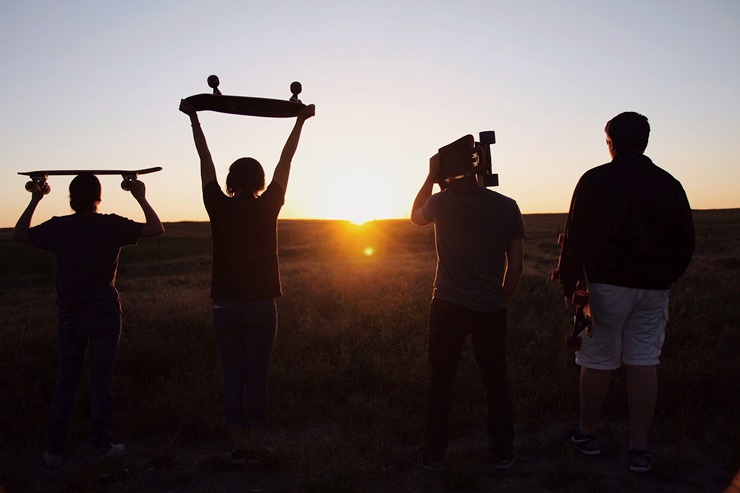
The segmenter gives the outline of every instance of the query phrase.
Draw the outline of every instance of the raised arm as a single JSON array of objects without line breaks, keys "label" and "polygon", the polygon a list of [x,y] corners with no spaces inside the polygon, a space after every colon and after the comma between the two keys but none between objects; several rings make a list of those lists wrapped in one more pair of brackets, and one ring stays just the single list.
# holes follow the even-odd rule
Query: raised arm
[{"label": "raised arm", "polygon": [[145,195],[146,189],[145,184],[139,180],[135,180],[132,184],[131,193],[140,205],[145,215],[146,222],[143,228],[140,236],[143,237],[158,236],[164,232],[164,227],[156,213],[146,199]]},{"label": "raised arm", "polygon": [[191,121],[194,142],[200,159],[201,180],[203,189],[210,182],[216,180],[216,176],[215,167],[210,154],[205,136],[201,128],[196,110],[188,100],[181,100],[179,110],[189,116]]},{"label": "raised arm", "polygon": [[414,201],[411,214],[411,221],[415,224],[421,226],[427,225],[433,222],[423,216],[422,209],[432,194],[435,179],[439,171],[440,165],[439,155],[436,154],[430,158],[429,172]]},{"label": "raised arm", "polygon": [[279,184],[284,191],[286,191],[293,157],[296,152],[304,122],[315,115],[315,106],[311,104],[302,109],[297,118],[294,126],[285,144],[281,154],[280,159],[274,171],[272,182]]},{"label": "raised arm", "polygon": [[32,193],[31,199],[27,207],[18,220],[12,233],[12,238],[14,241],[27,243],[29,240],[27,234],[33,215],[38,204],[44,196],[44,191],[38,191]]}]

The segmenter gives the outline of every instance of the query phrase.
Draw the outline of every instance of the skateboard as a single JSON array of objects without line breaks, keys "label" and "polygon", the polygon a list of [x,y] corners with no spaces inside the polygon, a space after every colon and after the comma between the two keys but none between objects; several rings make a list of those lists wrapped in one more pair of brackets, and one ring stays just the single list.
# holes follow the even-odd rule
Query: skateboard
[{"label": "skateboard", "polygon": [[47,181],[48,176],[63,175],[78,175],[83,174],[106,175],[121,175],[123,179],[121,183],[121,188],[126,191],[130,191],[132,182],[141,174],[146,174],[161,171],[162,167],[153,167],[151,168],[132,170],[42,170],[26,172],[18,172],[19,175],[29,176],[31,180],[26,183],[25,188],[28,192],[35,192],[42,191],[46,194],[50,193],[51,188]]},{"label": "skateboard", "polygon": [[289,100],[284,100],[227,95],[223,95],[218,88],[220,82],[217,76],[211,74],[206,81],[213,90],[213,94],[199,94],[184,98],[191,103],[196,111],[208,110],[217,112],[250,116],[283,118],[296,117],[300,111],[305,105],[297,98],[303,89],[299,81],[291,83],[290,88],[292,95]]},{"label": "skateboard", "polygon": [[439,149],[438,154],[440,158],[440,170],[435,180],[444,189],[451,183],[459,179],[476,175],[484,175],[485,187],[498,186],[498,175],[492,173],[490,145],[496,143],[495,131],[484,131],[479,133],[479,142],[476,142],[473,136],[469,134]]},{"label": "skateboard", "polygon": [[576,310],[572,332],[567,335],[565,349],[572,352],[580,351],[582,340],[580,333],[584,331],[589,338],[593,337],[593,333],[592,320],[590,312],[589,299],[589,294],[587,290],[580,288],[580,281],[579,286],[573,293],[572,302]]},{"label": "skateboard", "polygon": [[[573,294],[571,301],[576,310],[574,317],[573,330],[567,335],[565,348],[566,350],[575,352],[580,350],[582,341],[581,332],[585,332],[588,337],[593,337],[593,329],[589,303],[589,294],[588,290],[583,288],[580,281],[579,281]],[[556,282],[560,282],[559,266],[551,272],[551,279]],[[564,233],[560,233],[558,237],[558,243],[562,248],[564,241]]]}]

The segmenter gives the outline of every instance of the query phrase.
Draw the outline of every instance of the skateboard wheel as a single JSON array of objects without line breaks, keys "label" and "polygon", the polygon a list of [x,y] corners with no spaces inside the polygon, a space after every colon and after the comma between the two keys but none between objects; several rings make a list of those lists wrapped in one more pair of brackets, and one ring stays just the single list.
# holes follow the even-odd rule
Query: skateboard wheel
[{"label": "skateboard wheel", "polygon": [[208,86],[214,89],[218,87],[220,83],[219,78],[215,75],[210,75],[207,79]]},{"label": "skateboard wheel", "polygon": [[582,290],[576,290],[573,294],[572,300],[572,304],[578,307],[582,307],[587,305],[589,300],[589,295],[588,291]]},{"label": "skateboard wheel", "polygon": [[47,184],[49,183],[44,183],[44,186],[43,184],[42,189],[45,195],[50,193],[51,189],[50,185]]},{"label": "skateboard wheel", "polygon": [[124,179],[121,183],[121,186],[122,190],[126,191],[130,191],[131,190],[131,186],[132,180],[128,180]]},{"label": "skateboard wheel", "polygon": [[290,89],[293,96],[296,96],[302,92],[302,86],[300,82],[296,81],[295,81],[290,85]]},{"label": "skateboard wheel", "polygon": [[28,181],[25,185],[25,190],[29,192],[34,192],[37,187],[36,183],[33,181]]},{"label": "skateboard wheel", "polygon": [[496,131],[483,131],[479,133],[480,144],[489,145],[494,144],[496,143],[495,132]]}]

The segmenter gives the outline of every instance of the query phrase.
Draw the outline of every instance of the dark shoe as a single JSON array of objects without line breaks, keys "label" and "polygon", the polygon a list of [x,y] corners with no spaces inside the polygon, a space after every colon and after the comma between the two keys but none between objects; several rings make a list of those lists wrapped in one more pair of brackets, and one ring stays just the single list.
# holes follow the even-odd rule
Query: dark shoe
[{"label": "dark shoe", "polygon": [[629,449],[630,463],[630,470],[637,472],[649,472],[654,461],[655,457],[648,449]]},{"label": "dark shoe", "polygon": [[431,450],[427,447],[424,447],[413,454],[411,458],[411,463],[417,466],[430,470],[441,470],[444,466],[444,453],[437,453]]},{"label": "dark shoe", "polygon": [[238,449],[233,449],[230,454],[230,459],[233,464],[237,464],[239,465],[246,464],[249,458],[249,454],[246,450]]},{"label": "dark shoe", "polygon": [[493,464],[494,468],[500,470],[504,470],[510,468],[517,460],[516,456],[512,453],[494,453],[494,459]]},{"label": "dark shoe", "polygon": [[57,468],[61,467],[62,461],[62,455],[52,455],[48,453],[48,450],[45,450],[42,456],[45,466],[49,468]]},{"label": "dark shoe", "polygon": [[580,433],[578,425],[577,424],[569,436],[569,442],[578,450],[583,454],[592,456],[595,455],[599,455],[601,452],[599,443],[595,435],[584,435]]}]

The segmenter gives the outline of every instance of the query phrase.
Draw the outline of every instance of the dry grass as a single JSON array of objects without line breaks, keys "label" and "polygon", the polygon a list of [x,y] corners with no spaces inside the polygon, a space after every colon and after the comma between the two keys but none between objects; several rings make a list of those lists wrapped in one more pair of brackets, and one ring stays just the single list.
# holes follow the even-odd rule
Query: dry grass
[{"label": "dry grass", "polygon": [[[281,267],[284,295],[279,301],[279,331],[270,375],[272,437],[282,452],[274,465],[283,481],[269,488],[275,491],[340,491],[387,490],[392,483],[396,491],[476,490],[494,484],[505,491],[508,483],[480,465],[484,408],[482,390],[474,361],[468,347],[458,374],[452,426],[453,440],[450,463],[444,474],[434,479],[409,477],[407,452],[420,442],[428,374],[426,355],[426,321],[435,261],[432,228],[417,228],[406,221],[382,221],[359,227],[332,221],[282,221],[280,227]],[[231,473],[203,443],[227,446],[220,406],[220,369],[212,335],[209,303],[210,245],[208,225],[203,223],[168,224],[166,235],[123,251],[118,281],[124,305],[124,327],[116,376],[116,419],[118,435],[130,444],[141,443],[141,460],[108,465],[109,470],[79,466],[57,476],[56,486],[44,483],[32,473],[43,449],[46,415],[55,378],[53,271],[49,255],[9,241],[9,230],[0,230],[0,277],[3,329],[0,333],[1,444],[0,484],[8,491],[165,491],[189,488],[204,473],[228,478]],[[660,482],[691,469],[696,453],[707,454],[729,481],[738,465],[739,363],[736,355],[740,342],[738,270],[740,266],[740,211],[696,211],[698,249],[688,272],[672,291],[671,320],[660,373],[661,391],[653,435],[666,451],[655,476]],[[616,484],[604,473],[587,472],[557,438],[557,427],[575,418],[577,397],[577,369],[563,346],[568,323],[558,287],[547,279],[558,258],[556,238],[564,223],[564,215],[526,216],[525,273],[510,310],[509,363],[521,454],[548,459],[546,469],[532,472],[534,488],[559,489],[584,486],[595,491],[618,491],[602,485]],[[623,437],[625,378],[617,371],[606,407],[604,436],[617,454]],[[88,442],[87,389],[83,383],[70,430],[71,456],[83,458]],[[210,458],[188,470],[182,450],[199,450]],[[167,479],[151,480],[146,468],[169,471]],[[630,479],[620,479],[613,488],[630,488]]]}]

